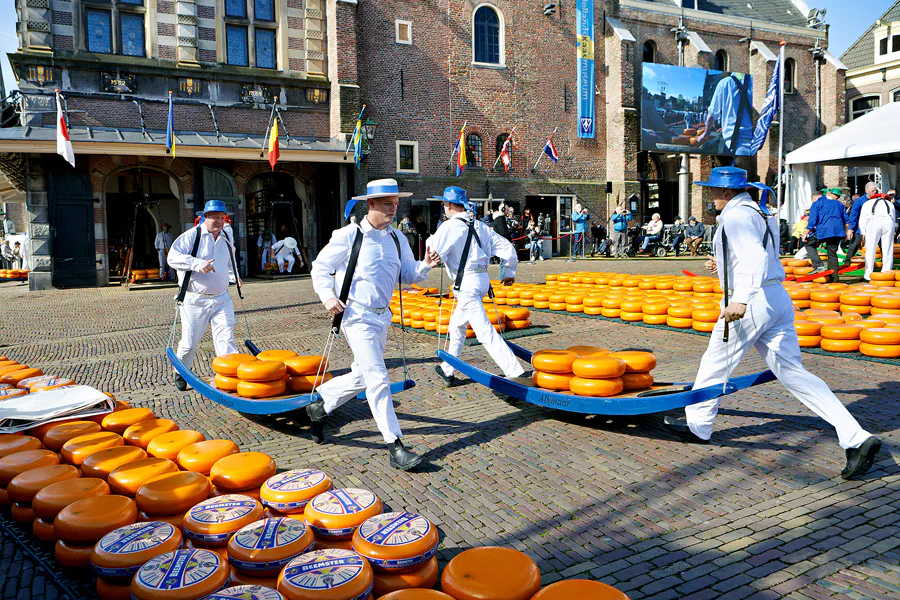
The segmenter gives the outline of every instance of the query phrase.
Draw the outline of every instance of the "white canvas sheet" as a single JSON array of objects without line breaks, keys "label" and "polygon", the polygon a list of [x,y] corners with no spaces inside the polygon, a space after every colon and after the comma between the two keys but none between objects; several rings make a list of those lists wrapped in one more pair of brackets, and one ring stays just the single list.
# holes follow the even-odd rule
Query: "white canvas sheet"
[{"label": "white canvas sheet", "polygon": [[0,402],[0,433],[13,433],[25,430],[44,423],[76,417],[86,417],[109,412],[115,407],[115,401],[93,387],[80,385],[31,394]]}]

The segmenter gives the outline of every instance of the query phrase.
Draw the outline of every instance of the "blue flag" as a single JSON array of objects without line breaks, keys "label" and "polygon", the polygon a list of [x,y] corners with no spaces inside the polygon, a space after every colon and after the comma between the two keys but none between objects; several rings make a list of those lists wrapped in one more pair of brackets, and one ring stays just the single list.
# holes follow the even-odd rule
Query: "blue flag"
[{"label": "blue flag", "polygon": [[166,134],[166,144],[167,152],[171,152],[173,158],[175,157],[176,151],[176,145],[174,125],[173,98],[170,90],[169,97],[168,116]]},{"label": "blue flag", "polygon": [[759,151],[765,142],[772,122],[779,110],[780,100],[781,96],[779,92],[780,76],[782,66],[780,56],[776,63],[772,78],[769,85],[763,107],[756,125],[750,149],[750,155],[756,155]]}]

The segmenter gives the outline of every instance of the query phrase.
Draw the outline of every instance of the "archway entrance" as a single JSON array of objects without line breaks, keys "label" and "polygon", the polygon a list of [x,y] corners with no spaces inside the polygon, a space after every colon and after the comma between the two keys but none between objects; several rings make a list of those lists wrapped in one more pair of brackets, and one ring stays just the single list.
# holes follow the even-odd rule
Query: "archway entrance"
[{"label": "archway entrance", "polygon": [[246,188],[247,222],[249,254],[249,273],[260,274],[264,272],[260,258],[261,249],[258,244],[262,235],[274,234],[278,241],[292,236],[297,242],[305,265],[301,268],[298,261],[292,273],[309,272],[309,262],[306,250],[310,241],[306,239],[303,220],[304,208],[294,177],[285,173],[266,173],[251,179]]},{"label": "archway entrance", "polygon": [[657,155],[647,152],[641,152],[638,156],[638,165],[640,176],[642,202],[640,223],[646,223],[654,213],[659,213],[664,223],[672,223],[677,209],[677,182],[667,181],[664,168]]}]

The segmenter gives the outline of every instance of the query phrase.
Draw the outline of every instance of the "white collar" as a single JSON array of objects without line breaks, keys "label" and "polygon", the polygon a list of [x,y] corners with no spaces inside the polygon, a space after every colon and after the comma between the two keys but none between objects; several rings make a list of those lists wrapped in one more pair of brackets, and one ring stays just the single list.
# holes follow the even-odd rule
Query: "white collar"
[{"label": "white collar", "polygon": [[728,202],[723,210],[719,216],[723,215],[730,210],[735,206],[748,203],[754,204],[752,197],[746,192],[742,192],[734,197],[732,200]]},{"label": "white collar", "polygon": [[368,220],[367,216],[362,218],[362,222],[358,225],[364,234],[368,234],[369,232],[373,232],[378,235],[382,235],[386,234],[391,231],[392,227],[389,223],[383,230],[377,230]]}]

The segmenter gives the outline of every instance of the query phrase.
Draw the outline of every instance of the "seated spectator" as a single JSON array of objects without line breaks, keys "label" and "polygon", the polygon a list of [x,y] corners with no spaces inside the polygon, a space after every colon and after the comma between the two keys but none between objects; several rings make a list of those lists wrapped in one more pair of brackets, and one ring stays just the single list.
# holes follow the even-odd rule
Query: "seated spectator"
[{"label": "seated spectator", "polygon": [[644,226],[645,232],[641,248],[641,252],[646,252],[650,243],[659,243],[662,238],[662,233],[664,228],[664,224],[661,219],[659,213],[654,213],[650,222]]},{"label": "seated spectator", "polygon": [[691,216],[687,227],[685,231],[686,241],[686,245],[690,252],[690,256],[698,256],[699,252],[699,248],[703,241],[705,232],[705,228],[703,224],[698,222],[695,216]]},{"label": "seated spectator", "polygon": [[681,216],[676,216],[674,224],[671,230],[672,238],[672,244],[675,256],[679,257],[680,247],[685,238],[686,228],[682,220]]},{"label": "seated spectator", "polygon": [[803,216],[793,226],[791,230],[790,239],[787,250],[788,254],[794,254],[800,247],[802,238],[806,229],[807,222],[809,214],[809,210],[808,209],[804,211]]},{"label": "seated spectator", "polygon": [[602,255],[607,253],[608,242],[606,229],[600,224],[595,221],[593,221],[590,229],[592,241],[592,246],[591,257],[598,253]]}]

